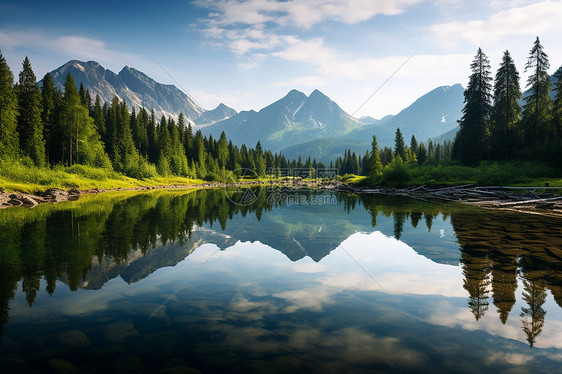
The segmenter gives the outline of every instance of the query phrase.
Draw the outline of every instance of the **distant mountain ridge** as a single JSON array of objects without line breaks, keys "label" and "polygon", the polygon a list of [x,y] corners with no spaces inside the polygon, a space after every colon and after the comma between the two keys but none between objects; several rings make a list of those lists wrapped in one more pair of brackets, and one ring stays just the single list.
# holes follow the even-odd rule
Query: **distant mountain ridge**
[{"label": "distant mountain ridge", "polygon": [[229,107],[222,103],[220,103],[215,109],[209,110],[205,112],[199,117],[195,120],[195,124],[199,126],[211,125],[215,123],[229,118],[236,115],[237,113],[235,110]]},{"label": "distant mountain ridge", "polygon": [[250,110],[239,113],[222,103],[212,110],[205,110],[192,98],[175,86],[158,83],[143,72],[126,65],[117,75],[94,61],[85,62],[73,60],[50,72],[56,86],[62,88],[68,74],[72,73],[77,87],[82,83],[90,92],[94,99],[96,94],[105,102],[110,102],[115,95],[126,102],[130,109],[143,107],[149,110],[154,109],[158,121],[162,115],[176,119],[181,111],[205,135],[217,137],[224,131],[233,143],[254,146],[259,140],[263,147],[276,152],[282,151],[287,157],[315,157],[327,161],[342,154],[345,147],[362,154],[368,149],[373,134],[377,135],[379,146],[393,146],[395,129],[400,128],[408,143],[412,134],[422,141],[453,132],[461,115],[464,90],[460,84],[439,87],[427,93],[396,115],[389,115],[379,119],[364,117],[357,119],[347,113],[334,101],[316,88],[309,96],[297,90],[291,90],[282,98],[258,111]]},{"label": "distant mountain ridge", "polygon": [[343,154],[343,149],[348,148],[357,153],[364,154],[370,147],[372,136],[376,134],[379,147],[388,146],[393,147],[396,128],[400,129],[407,143],[409,143],[411,136],[415,135],[418,141],[425,141],[432,138],[436,138],[446,133],[455,132],[458,126],[457,120],[461,118],[464,98],[464,88],[459,84],[438,87],[419,98],[406,108],[394,116],[385,116],[380,120],[376,120],[370,117],[362,117],[364,125],[350,131],[338,141],[332,137],[315,139],[286,147],[281,150],[288,158],[308,157],[308,155],[327,161]]},{"label": "distant mountain ridge", "polygon": [[68,74],[72,74],[77,88],[82,84],[89,90],[93,100],[98,94],[103,102],[111,102],[115,95],[125,102],[130,109],[138,109],[144,107],[149,111],[153,109],[158,120],[163,115],[177,119],[181,112],[193,123],[207,113],[214,112],[207,117],[220,116],[216,113],[217,109],[224,114],[221,119],[225,118],[226,113],[230,116],[236,113],[233,108],[228,108],[223,104],[212,111],[207,111],[197,104],[195,100],[175,86],[157,82],[144,73],[126,65],[117,75],[94,61],[85,62],[76,60],[72,60],[50,72],[54,85],[62,89]]},{"label": "distant mountain ridge", "polygon": [[239,145],[243,143],[253,146],[258,140],[265,147],[273,151],[277,151],[285,147],[305,141],[330,136],[342,136],[364,125],[341,109],[338,104],[318,90],[314,90],[309,97],[297,90],[291,90],[287,95],[259,111],[243,111],[232,117],[216,123],[203,129],[204,134],[219,137],[223,130],[232,141]]}]

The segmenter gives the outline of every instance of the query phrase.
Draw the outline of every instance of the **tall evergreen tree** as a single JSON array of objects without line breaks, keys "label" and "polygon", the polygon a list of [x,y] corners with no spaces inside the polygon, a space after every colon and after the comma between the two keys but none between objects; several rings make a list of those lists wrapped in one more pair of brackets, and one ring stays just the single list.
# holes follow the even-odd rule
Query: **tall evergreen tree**
[{"label": "tall evergreen tree", "polygon": [[148,137],[149,115],[145,108],[140,109],[136,120],[136,124],[137,132],[135,140],[135,145],[141,155],[146,156],[148,155]]},{"label": "tall evergreen tree", "polygon": [[398,127],[395,133],[395,140],[394,155],[395,157],[399,155],[402,159],[405,159],[405,143],[404,138],[399,128]]},{"label": "tall evergreen tree", "polygon": [[373,135],[372,140],[371,147],[371,151],[369,157],[369,174],[372,178],[376,176],[382,172],[383,166],[380,158],[377,139],[375,135]]},{"label": "tall evergreen tree", "polygon": [[217,151],[218,155],[218,162],[220,167],[226,167],[228,160],[229,154],[228,149],[228,145],[225,132],[223,131],[220,136],[219,142],[218,143],[218,147]]},{"label": "tall evergreen tree", "polygon": [[535,154],[543,154],[547,151],[543,146],[547,137],[551,136],[549,125],[551,101],[550,96],[550,78],[548,71],[550,66],[547,54],[545,53],[538,37],[537,37],[532,48],[525,68],[525,72],[529,71],[531,74],[527,80],[527,87],[530,94],[524,97],[523,119],[525,138],[525,142]]},{"label": "tall evergreen tree", "polygon": [[414,135],[412,135],[410,143],[410,149],[412,153],[417,155],[418,146],[418,142]]},{"label": "tall evergreen tree", "polygon": [[16,157],[19,151],[19,140],[17,130],[17,123],[18,109],[17,96],[13,86],[13,75],[5,59],[0,52],[0,158],[12,158]]},{"label": "tall evergreen tree", "polygon": [[57,105],[62,103],[56,103],[57,99],[57,91],[52,80],[51,76],[48,72],[43,79],[41,90],[42,96],[42,117],[47,159],[52,162],[60,161],[60,153],[58,149],[63,140],[61,134],[59,122],[56,117]]},{"label": "tall evergreen tree", "polygon": [[553,103],[553,108],[552,112],[553,116],[553,126],[555,133],[554,137],[555,141],[555,148],[552,154],[556,156],[552,159],[558,165],[562,164],[562,65],[554,75],[554,85],[555,97]]},{"label": "tall evergreen tree", "polygon": [[492,157],[498,159],[506,159],[512,156],[515,151],[517,134],[517,126],[521,111],[519,101],[521,97],[521,91],[519,85],[519,75],[513,60],[510,55],[509,51],[505,50],[503,57],[502,62],[496,74],[494,86],[494,103],[492,111],[491,152]]},{"label": "tall evergreen tree", "polygon": [[41,92],[32,69],[29,59],[26,57],[23,62],[23,68],[19,75],[19,81],[17,86],[18,102],[20,110],[17,127],[20,139],[20,147],[23,154],[29,156],[37,166],[44,166],[46,159],[45,148],[45,144],[43,136],[43,122],[41,117],[42,111],[42,99]]},{"label": "tall evergreen tree", "polygon": [[194,156],[193,149],[193,132],[192,128],[191,123],[188,123],[187,129],[184,132],[184,138],[183,143],[185,151],[186,157],[191,160],[193,160]]},{"label": "tall evergreen tree", "polygon": [[62,109],[61,120],[65,142],[61,144],[63,148],[62,161],[71,165],[76,163],[80,163],[105,168],[111,168],[111,164],[107,155],[104,150],[99,134],[96,130],[93,119],[89,115],[88,110],[82,104],[77,90],[76,89],[72,75],[68,74],[65,83],[64,104]]},{"label": "tall evergreen tree", "polygon": [[158,136],[154,111],[152,108],[147,130],[148,146],[148,158],[151,163],[156,163],[158,160],[159,151],[158,148]]},{"label": "tall evergreen tree", "polygon": [[417,153],[416,155],[418,164],[420,165],[426,162],[427,158],[427,151],[423,142],[422,142],[418,145],[417,149]]},{"label": "tall evergreen tree", "polygon": [[102,138],[104,138],[106,131],[105,120],[101,102],[101,98],[97,94],[94,105],[93,112],[94,126],[95,124],[96,129]]},{"label": "tall evergreen tree", "polygon": [[475,57],[470,67],[472,72],[470,76],[468,86],[464,93],[464,101],[465,105],[462,111],[463,115],[459,122],[460,128],[456,136],[454,146],[454,157],[465,164],[474,165],[487,157],[488,150],[487,149],[491,108],[491,80],[490,65],[489,60],[485,53],[479,48]]}]

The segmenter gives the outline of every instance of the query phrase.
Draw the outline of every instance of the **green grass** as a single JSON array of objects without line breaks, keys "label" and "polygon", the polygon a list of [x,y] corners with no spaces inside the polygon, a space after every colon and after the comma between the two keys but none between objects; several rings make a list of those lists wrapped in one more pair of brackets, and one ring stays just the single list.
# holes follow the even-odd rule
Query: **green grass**
[{"label": "green grass", "polygon": [[174,176],[168,177],[157,177],[141,180],[128,177],[114,171],[82,165],[74,165],[70,167],[58,166],[52,168],[42,168],[17,162],[0,161],[0,188],[9,191],[20,191],[26,193],[39,193],[48,188],[70,189],[75,188],[83,190],[97,188],[102,189],[131,188],[143,186],[174,185],[183,185],[187,186],[195,184],[206,183],[201,180]]},{"label": "green grass", "polygon": [[506,162],[482,162],[478,167],[470,167],[451,162],[437,165],[402,165],[390,167],[385,167],[382,174],[374,179],[370,178],[364,179],[352,180],[348,182],[360,186],[368,186],[379,185],[397,187],[419,186],[424,185],[428,187],[441,187],[468,184],[475,184],[491,186],[525,186],[542,187],[547,183],[552,187],[562,187],[562,171],[547,164],[538,162],[528,162],[508,161]]}]

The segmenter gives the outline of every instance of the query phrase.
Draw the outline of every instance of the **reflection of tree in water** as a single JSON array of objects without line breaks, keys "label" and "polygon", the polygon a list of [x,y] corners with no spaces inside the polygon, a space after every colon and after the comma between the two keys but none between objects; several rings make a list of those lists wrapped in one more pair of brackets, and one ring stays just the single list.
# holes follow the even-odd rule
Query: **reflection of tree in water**
[{"label": "reflection of tree in water", "polygon": [[216,222],[224,227],[228,218],[238,214],[254,213],[259,219],[265,210],[271,209],[263,195],[252,206],[233,205],[223,191],[211,191],[204,190],[188,193],[152,192],[148,193],[87,196],[75,202],[63,203],[52,206],[41,205],[33,210],[15,208],[0,212],[0,311],[0,335],[9,315],[9,300],[14,297],[18,282],[22,280],[22,288],[29,306],[35,302],[42,277],[46,282],[46,292],[54,294],[57,278],[66,283],[71,290],[77,290],[88,273],[95,258],[98,263],[107,256],[117,263],[126,261],[133,251],[146,252],[149,248],[175,241],[182,243],[191,236],[193,226]]},{"label": "reflection of tree in water", "polygon": [[464,251],[461,255],[461,261],[464,278],[463,288],[468,291],[469,295],[468,305],[477,321],[483,317],[489,306],[488,298],[489,296],[489,287],[491,282],[490,277],[491,264],[489,260],[486,256],[472,256],[468,251]]},{"label": "reflection of tree in water", "polygon": [[404,226],[404,223],[407,217],[407,214],[403,212],[395,212],[394,217],[394,237],[399,241],[402,234]]},{"label": "reflection of tree in water", "polygon": [[413,212],[410,214],[410,218],[411,222],[413,228],[417,228],[418,224],[422,217],[422,212]]},{"label": "reflection of tree in water", "polygon": [[17,290],[17,285],[18,279],[16,275],[8,268],[4,267],[0,265],[0,336],[1,338],[4,328],[4,327],[8,320],[9,316],[9,301],[14,298]]},{"label": "reflection of tree in water", "polygon": [[542,307],[546,300],[546,294],[545,285],[542,280],[524,280],[523,281],[524,288],[523,293],[523,299],[527,304],[528,307],[522,307],[522,312],[521,314],[523,327],[522,328],[527,336],[527,340],[530,346],[533,347],[537,337],[542,331],[546,312]]},{"label": "reflection of tree in water", "polygon": [[517,286],[517,271],[518,267],[516,257],[514,256],[502,255],[498,256],[494,252],[492,255],[492,286],[493,302],[496,307],[499,314],[500,321],[504,324],[506,323],[510,312],[516,301],[515,293]]},{"label": "reflection of tree in water", "polygon": [[431,230],[433,222],[434,217],[431,213],[425,212],[424,215],[425,220],[427,229],[428,229],[428,232],[431,232]]},{"label": "reflection of tree in water", "polygon": [[[505,324],[516,301],[517,276],[519,274],[523,283],[523,300],[527,305],[522,308],[522,329],[530,346],[534,345],[543,328],[546,311],[542,308],[546,299],[546,288],[550,289],[556,302],[562,307],[562,233],[557,222],[552,222],[541,217],[473,211],[465,213],[453,213],[451,219],[461,250],[461,260],[465,277],[465,287],[469,292],[473,314],[480,306],[474,297],[480,297],[487,288],[482,287],[490,277],[483,275],[487,268],[491,273],[491,288],[494,304],[498,310],[500,321]],[[475,317],[480,318],[482,313],[475,313]]]}]

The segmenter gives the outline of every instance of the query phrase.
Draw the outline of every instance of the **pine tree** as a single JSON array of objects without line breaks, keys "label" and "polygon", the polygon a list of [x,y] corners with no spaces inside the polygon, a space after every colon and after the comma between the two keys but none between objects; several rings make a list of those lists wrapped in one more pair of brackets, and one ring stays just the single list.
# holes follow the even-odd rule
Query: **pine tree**
[{"label": "pine tree", "polygon": [[149,117],[148,113],[145,108],[141,108],[139,112],[136,125],[137,131],[135,145],[140,154],[146,157],[148,154],[148,133]]},{"label": "pine tree", "polygon": [[414,135],[412,135],[410,143],[410,149],[412,153],[417,155],[418,146],[418,142]]},{"label": "pine tree", "polygon": [[186,157],[191,160],[193,160],[194,156],[193,149],[193,132],[192,128],[191,123],[188,123],[187,129],[184,132],[184,138],[183,143],[185,151]]},{"label": "pine tree", "polygon": [[429,162],[434,162],[435,160],[435,152],[434,145],[432,140],[429,140],[427,150],[427,156],[426,160]]},{"label": "pine tree", "polygon": [[373,178],[382,173],[383,166],[380,158],[377,139],[375,135],[373,135],[372,140],[371,147],[371,151],[369,157],[369,176],[373,177]]},{"label": "pine tree", "polygon": [[550,96],[550,78],[548,71],[550,66],[547,54],[545,53],[538,37],[537,37],[532,48],[525,68],[525,72],[529,71],[532,73],[527,80],[527,87],[529,90],[529,95],[524,98],[523,118],[525,141],[531,151],[537,155],[545,154],[547,150],[543,147],[546,141],[551,134],[549,127],[551,101]]},{"label": "pine tree", "polygon": [[492,111],[491,152],[492,157],[498,159],[507,159],[513,155],[516,146],[515,142],[517,135],[517,125],[519,121],[521,110],[519,102],[521,95],[519,84],[519,75],[508,50],[505,50],[501,65],[496,74],[494,86],[494,103]]},{"label": "pine tree", "polygon": [[226,167],[228,160],[229,153],[228,152],[228,145],[225,132],[223,131],[220,136],[219,142],[218,143],[218,147],[217,151],[218,155],[218,162],[220,167]]},{"label": "pine tree", "polygon": [[17,123],[18,109],[17,96],[13,86],[13,75],[5,59],[0,52],[0,159],[11,158],[15,158],[19,152],[19,140],[17,130]]},{"label": "pine tree", "polygon": [[79,93],[80,101],[83,106],[89,110],[90,108],[90,103],[91,99],[89,96],[89,92],[86,91],[82,83],[81,81],[79,89]]},{"label": "pine tree", "polygon": [[156,122],[154,112],[152,108],[147,130],[148,146],[148,158],[151,163],[156,163],[158,160],[159,151],[158,146],[158,135],[156,126]]},{"label": "pine tree", "polygon": [[560,165],[562,162],[562,65],[554,75],[555,80],[554,85],[555,97],[553,103],[552,118],[553,116],[553,128],[555,132],[554,138],[555,140],[555,146],[552,155],[554,156],[552,160],[555,164]]},{"label": "pine tree", "polygon": [[394,155],[395,157],[399,155],[402,159],[405,159],[405,143],[404,138],[399,128],[398,127],[395,133],[395,140]]},{"label": "pine tree", "polygon": [[18,102],[20,110],[17,127],[20,139],[20,145],[23,155],[29,156],[37,166],[41,166],[45,165],[46,158],[45,149],[45,144],[43,136],[43,124],[41,116],[42,112],[42,99],[41,92],[32,69],[29,59],[26,57],[23,62],[23,68],[19,76],[19,81],[17,86]]},{"label": "pine tree", "polygon": [[479,47],[474,60],[471,64],[472,73],[469,79],[468,86],[464,93],[464,101],[465,105],[462,111],[463,115],[459,122],[460,128],[456,136],[454,146],[454,157],[465,164],[474,165],[487,157],[488,149],[488,138],[491,107],[491,87],[490,64],[488,58]]},{"label": "pine tree", "polygon": [[60,95],[55,88],[50,74],[47,72],[42,81],[41,93],[42,95],[42,117],[47,159],[48,161],[53,162],[60,161],[60,153],[58,149],[63,140],[60,127],[56,117],[56,112],[61,104],[59,101],[57,104],[57,96]]},{"label": "pine tree", "polygon": [[101,103],[101,99],[98,94],[96,97],[93,112],[94,126],[95,124],[96,129],[102,138],[105,136],[106,130],[105,124],[105,120]]},{"label": "pine tree", "polygon": [[418,146],[417,151],[417,155],[416,153],[418,164],[421,165],[426,162],[427,158],[427,152],[425,146],[423,142],[421,142]]},{"label": "pine tree", "polygon": [[562,136],[562,65],[555,73],[553,76],[555,79],[554,85],[555,97],[553,103],[553,115],[555,122],[555,127],[559,136]]},{"label": "pine tree", "polygon": [[72,75],[68,74],[65,84],[64,103],[62,110],[61,119],[64,142],[59,145],[63,148],[62,161],[71,165],[77,163],[85,164],[97,167],[107,168],[111,168],[111,164],[107,155],[104,150],[103,144],[94,124],[94,120],[90,117],[87,108],[81,103],[79,94],[76,89]]},{"label": "pine tree", "polygon": [[389,164],[393,161],[394,157],[394,155],[392,149],[389,147],[384,147],[380,152],[380,158],[383,165],[384,166],[388,165]]}]

